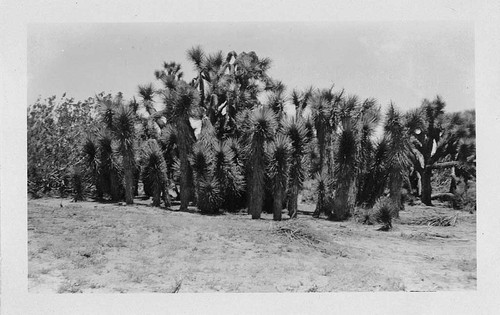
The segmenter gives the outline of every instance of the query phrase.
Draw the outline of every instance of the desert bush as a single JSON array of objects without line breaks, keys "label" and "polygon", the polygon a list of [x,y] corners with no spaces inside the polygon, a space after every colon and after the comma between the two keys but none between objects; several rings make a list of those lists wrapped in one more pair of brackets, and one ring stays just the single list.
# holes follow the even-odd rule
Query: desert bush
[{"label": "desert bush", "polygon": [[469,185],[468,189],[460,196],[462,201],[463,207],[463,209],[468,211],[471,212],[475,212],[477,208],[476,189],[476,184],[475,182],[471,182],[467,185]]},{"label": "desert bush", "polygon": [[392,227],[392,221],[396,214],[398,210],[397,205],[395,205],[391,199],[387,197],[381,197],[376,203],[374,208],[373,216],[377,223],[382,223],[386,228],[391,229]]},{"label": "desert bush", "polygon": [[199,188],[198,203],[198,207],[202,213],[209,214],[214,214],[218,212],[221,204],[223,200],[221,197],[221,191],[219,183],[216,179],[212,178],[213,179],[204,179],[200,181]]},{"label": "desert bush", "polygon": [[373,209],[367,208],[357,208],[357,209],[354,213],[354,217],[357,223],[359,223],[367,225],[373,225],[375,220],[374,216],[373,215]]},{"label": "desert bush", "polygon": [[33,104],[28,107],[27,116],[27,147],[28,169],[28,192],[31,197],[40,197],[44,195],[58,194],[64,196],[71,193],[71,183],[69,179],[71,174],[71,168],[79,162],[82,157],[77,149],[85,139],[85,131],[91,126],[96,114],[95,98],[89,98],[84,101],[76,101],[72,98],[68,98],[64,96],[58,99],[54,96],[44,99],[39,99]]}]

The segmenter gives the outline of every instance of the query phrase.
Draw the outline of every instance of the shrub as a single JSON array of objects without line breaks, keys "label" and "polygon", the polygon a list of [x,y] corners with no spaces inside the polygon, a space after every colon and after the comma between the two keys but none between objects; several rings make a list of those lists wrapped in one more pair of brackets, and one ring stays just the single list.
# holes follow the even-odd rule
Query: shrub
[{"label": "shrub", "polygon": [[392,229],[392,219],[396,216],[397,210],[397,206],[392,202],[390,198],[386,197],[381,197],[376,203],[374,207],[374,217],[377,222],[383,224],[388,229]]},{"label": "shrub", "polygon": [[28,191],[31,197],[40,197],[44,195],[57,194],[64,195],[71,192],[70,176],[72,167],[77,164],[80,158],[80,150],[75,150],[84,139],[85,132],[92,123],[96,112],[95,99],[90,98],[82,102],[77,102],[71,98],[64,98],[57,99],[55,95],[46,99],[39,99],[33,104],[28,107],[27,118],[27,147],[28,169]]},{"label": "shrub", "polygon": [[221,204],[223,200],[221,196],[221,192],[219,184],[217,180],[212,178],[213,179],[203,179],[199,184],[198,207],[202,213],[208,214],[212,214],[217,213]]}]

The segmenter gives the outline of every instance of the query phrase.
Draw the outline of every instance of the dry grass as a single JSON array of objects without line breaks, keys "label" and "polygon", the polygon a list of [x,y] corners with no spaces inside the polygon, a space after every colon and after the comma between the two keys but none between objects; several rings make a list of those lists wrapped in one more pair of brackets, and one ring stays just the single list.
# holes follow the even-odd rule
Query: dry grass
[{"label": "dry grass", "polygon": [[[421,207],[409,207],[394,224],[394,229],[386,233],[376,232],[374,226],[362,225],[353,220],[346,222],[332,222],[302,214],[298,219],[274,222],[271,215],[263,214],[262,220],[251,220],[249,215],[241,213],[212,216],[201,215],[191,208],[189,212],[172,211],[142,205],[124,206],[88,202],[74,203],[58,199],[29,201],[28,207],[29,291],[52,293],[160,292],[165,293],[204,292],[305,292],[402,290],[411,291],[426,291],[472,289],[476,288],[475,257],[475,217],[463,214],[455,226],[402,225],[397,222],[409,222],[430,212],[451,215],[446,209],[429,209]],[[300,204],[299,209],[307,209],[308,205]]]},{"label": "dry grass", "polygon": [[457,223],[458,217],[458,213],[455,214],[450,216],[448,215],[434,215],[426,217],[421,217],[415,218],[401,222],[402,224],[417,225],[440,226],[455,226]]}]

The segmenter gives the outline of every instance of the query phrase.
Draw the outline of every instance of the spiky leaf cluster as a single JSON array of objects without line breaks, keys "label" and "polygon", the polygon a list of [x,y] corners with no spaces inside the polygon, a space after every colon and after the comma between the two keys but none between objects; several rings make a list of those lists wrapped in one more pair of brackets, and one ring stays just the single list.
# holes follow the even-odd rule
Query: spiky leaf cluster
[{"label": "spiky leaf cluster", "polygon": [[405,125],[404,118],[402,114],[395,108],[393,104],[390,104],[386,117],[385,128],[385,132],[388,138],[388,147],[386,161],[386,165],[391,173],[395,173],[400,176],[404,176],[411,165],[410,154],[411,154],[410,137],[408,130]]},{"label": "spiky leaf cluster", "polygon": [[392,228],[392,219],[396,216],[397,208],[390,198],[383,197],[376,201],[374,208],[374,217],[377,222],[384,224],[387,228]]},{"label": "spiky leaf cluster", "polygon": [[288,119],[284,119],[282,126],[283,133],[290,139],[290,154],[291,158],[290,163],[290,178],[291,182],[297,183],[300,187],[305,179],[308,167],[307,162],[308,145],[310,141],[304,120],[301,118],[292,117]]},{"label": "spiky leaf cluster", "polygon": [[153,197],[153,206],[160,206],[160,195],[165,192],[168,183],[167,170],[166,164],[161,149],[156,140],[150,139],[145,144],[142,150],[141,163],[141,170],[142,168],[141,176],[145,189],[151,192]]},{"label": "spiky leaf cluster", "polygon": [[136,134],[135,123],[135,113],[129,108],[121,104],[116,111],[113,117],[113,123],[112,130],[114,138],[119,142],[121,152],[130,152],[133,150],[133,146],[135,139]]},{"label": "spiky leaf cluster", "polygon": [[192,87],[183,81],[179,81],[176,87],[163,94],[163,101],[165,105],[164,114],[169,123],[175,124],[178,120],[187,120],[192,117],[199,117],[200,113],[198,103],[199,105],[199,93]]},{"label": "spiky leaf cluster", "polygon": [[224,190],[224,194],[230,199],[239,197],[242,193],[245,185],[241,167],[237,162],[233,150],[230,146],[230,142],[226,140],[221,142],[220,142],[214,147],[213,156],[214,177],[218,180]]},{"label": "spiky leaf cluster", "polygon": [[211,214],[218,212],[220,206],[223,200],[221,196],[221,190],[220,186],[218,182],[214,177],[210,179],[205,179],[201,180],[199,184],[198,199],[198,207],[202,213],[206,213]]},{"label": "spiky leaf cluster", "polygon": [[265,151],[268,165],[267,168],[267,173],[273,184],[274,189],[286,189],[288,182],[292,147],[290,139],[287,135],[278,134],[272,142],[267,143]]},{"label": "spiky leaf cluster", "polygon": [[95,185],[97,197],[101,199],[104,194],[109,194],[114,202],[122,198],[123,190],[121,183],[123,174],[121,163],[121,158],[117,151],[116,145],[113,143],[113,139],[111,133],[105,130],[101,130],[97,135],[88,135],[82,149],[84,157],[85,164],[91,172],[92,181]]}]

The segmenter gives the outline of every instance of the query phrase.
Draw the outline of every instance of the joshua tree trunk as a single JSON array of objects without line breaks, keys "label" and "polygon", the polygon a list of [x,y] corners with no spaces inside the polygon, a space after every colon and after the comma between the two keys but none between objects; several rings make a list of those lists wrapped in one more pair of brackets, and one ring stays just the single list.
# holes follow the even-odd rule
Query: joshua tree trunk
[{"label": "joshua tree trunk", "polygon": [[170,205],[170,198],[168,193],[168,189],[167,187],[163,187],[162,194],[162,198],[165,204],[165,207],[169,207]]},{"label": "joshua tree trunk", "polygon": [[203,108],[205,105],[205,92],[204,83],[201,71],[199,74],[199,79],[200,97],[200,103]]},{"label": "joshua tree trunk", "polygon": [[155,207],[159,207],[161,202],[161,187],[155,187],[153,193],[153,206]]},{"label": "joshua tree trunk", "polygon": [[118,173],[114,170],[113,169],[110,173],[110,190],[111,200],[115,202],[120,200],[122,197],[121,192],[122,186],[118,178]]},{"label": "joshua tree trunk", "polygon": [[319,156],[318,167],[317,172],[321,173],[324,167],[324,164],[326,152],[326,132],[323,127],[316,127],[317,129],[317,136],[318,146]]},{"label": "joshua tree trunk", "polygon": [[209,119],[209,120],[213,126],[215,126],[217,122],[217,118],[216,113],[218,105],[218,100],[216,95],[215,94],[210,97],[210,101],[208,105],[207,106],[207,110],[206,114]]},{"label": "joshua tree trunk", "polygon": [[288,205],[288,209],[290,218],[295,218],[297,217],[298,205],[298,199],[299,187],[298,183],[292,183]]},{"label": "joshua tree trunk", "polygon": [[178,124],[180,135],[178,139],[179,143],[179,149],[180,171],[180,199],[181,203],[180,208],[181,211],[186,211],[188,206],[191,195],[191,190],[189,178],[190,176],[189,172],[190,170],[189,162],[188,158],[189,146],[188,138],[190,133],[189,126],[186,122],[181,120]]},{"label": "joshua tree trunk", "polygon": [[323,159],[323,164],[321,167],[321,171],[326,170],[328,175],[332,177],[334,177],[334,163],[335,159],[334,155],[334,151],[331,134],[327,134],[325,142],[326,142],[324,150],[325,150],[325,155]]},{"label": "joshua tree trunk", "polygon": [[392,176],[391,176],[389,180],[390,184],[389,186],[390,192],[390,198],[394,205],[395,205],[396,209],[395,217],[399,219],[399,211],[403,209],[403,206],[401,198],[401,191],[403,182],[403,178],[400,174],[396,174]]},{"label": "joshua tree trunk", "polygon": [[457,177],[455,171],[455,167],[452,167],[451,172],[451,179],[449,192],[453,194],[455,194],[457,187]]},{"label": "joshua tree trunk", "polygon": [[320,215],[322,211],[323,208],[324,210],[325,202],[325,194],[322,192],[318,194],[318,199],[316,205],[315,212],[314,210],[313,217],[314,217],[318,218]]},{"label": "joshua tree trunk", "polygon": [[123,161],[125,189],[125,200],[127,204],[133,204],[134,188],[134,174],[133,157],[127,152],[123,152]]},{"label": "joshua tree trunk", "polygon": [[356,196],[356,192],[355,187],[356,185],[354,176],[345,180],[343,180],[336,190],[335,195],[332,214],[330,215],[330,219],[336,221],[341,221],[345,220],[350,217],[353,211],[355,206]]},{"label": "joshua tree trunk", "polygon": [[99,175],[97,170],[94,170],[93,173],[94,183],[96,190],[96,197],[98,201],[102,201],[103,197],[103,193],[102,186],[101,181],[102,183],[102,179]]},{"label": "joshua tree trunk", "polygon": [[417,189],[416,195],[420,197],[422,193],[422,178],[420,172],[416,172],[417,181],[416,182],[416,191]]},{"label": "joshua tree trunk", "polygon": [[140,175],[140,169],[139,167],[135,167],[134,170],[134,193],[133,191],[134,196],[138,196],[139,195],[138,190]]},{"label": "joshua tree trunk", "polygon": [[421,200],[424,204],[428,206],[432,206],[431,198],[432,192],[431,180],[432,176],[432,169],[429,167],[427,167],[423,170],[421,179],[422,183],[422,189]]},{"label": "joshua tree trunk", "polygon": [[264,198],[264,185],[265,177],[264,151],[262,145],[257,145],[253,154],[255,159],[251,166],[251,170],[249,190],[249,199],[248,212],[252,215],[252,219],[260,219]]},{"label": "joshua tree trunk", "polygon": [[284,187],[280,187],[275,193],[276,193],[274,197],[273,204],[273,220],[277,221],[281,221],[282,217],[281,213],[282,211],[283,200],[284,194]]}]

